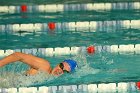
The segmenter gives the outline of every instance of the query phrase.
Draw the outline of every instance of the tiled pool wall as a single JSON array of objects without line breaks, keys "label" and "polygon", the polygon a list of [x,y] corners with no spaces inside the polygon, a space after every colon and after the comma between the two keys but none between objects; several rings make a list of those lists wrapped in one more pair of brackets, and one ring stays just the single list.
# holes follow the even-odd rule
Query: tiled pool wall
[{"label": "tiled pool wall", "polygon": [[107,83],[95,84],[89,84],[73,85],[68,85],[56,86],[52,86],[46,87],[48,86],[37,87],[39,88],[35,87],[31,87],[27,88],[29,87],[14,88],[4,89],[6,88],[0,89],[0,92],[5,93],[129,93],[138,92],[137,87],[135,82],[121,82],[119,83],[109,83],[105,84]]},{"label": "tiled pool wall", "polygon": [[[33,87],[9,88],[1,88],[0,91],[2,93],[69,93],[67,92],[76,93],[81,93],[79,92],[86,93],[111,93],[115,92],[124,93],[130,92],[130,93],[134,92],[138,92],[136,84],[136,82],[121,82],[119,83],[110,83],[90,84],[72,85],[52,86]],[[116,10],[135,10],[133,9],[139,10],[140,8],[140,2],[117,2],[115,3],[97,3],[77,4],[61,4],[31,5],[27,5],[27,11],[25,11],[30,13],[39,12],[50,12],[69,11],[78,11],[103,10],[107,11]],[[59,22],[55,23],[56,27],[56,32],[61,33],[60,31],[62,31],[59,29],[68,29],[71,31],[77,31],[82,28],[87,29],[83,31],[87,31],[92,32],[101,31],[113,31],[111,32],[117,31],[120,27],[129,28],[134,28],[139,29],[140,27],[140,20],[134,20],[115,20],[107,21],[109,20],[103,21],[89,21],[63,22]],[[66,47],[60,48],[62,47],[50,48],[42,48],[20,49],[10,50],[12,49],[4,50],[0,50],[0,56],[5,56],[10,54],[14,52],[21,52],[35,54],[38,52],[48,56],[59,55],[74,54],[78,53],[79,49],[81,49],[81,47],[77,47],[73,46],[75,47]],[[30,32],[44,31],[44,30],[48,29],[48,23],[29,23],[27,24],[24,23],[20,24],[0,24],[0,30],[3,32],[10,31],[7,33],[13,33],[22,30],[26,30]],[[140,54],[140,44],[129,44],[125,45],[121,44],[123,45],[113,45],[95,46],[95,48],[97,52],[105,51],[118,53],[123,54],[123,53],[128,52],[134,54]],[[8,14],[15,13],[20,13],[24,11],[21,11],[22,5],[20,6],[8,5],[10,6],[0,6],[0,13],[10,13]]]}]

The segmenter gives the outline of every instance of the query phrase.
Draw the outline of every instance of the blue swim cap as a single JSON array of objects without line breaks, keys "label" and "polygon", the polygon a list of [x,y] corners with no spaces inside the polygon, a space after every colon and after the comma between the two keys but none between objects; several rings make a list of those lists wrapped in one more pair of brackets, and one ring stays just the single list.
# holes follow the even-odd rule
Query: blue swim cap
[{"label": "blue swim cap", "polygon": [[70,59],[62,61],[65,62],[69,64],[70,68],[70,72],[74,71],[77,66],[77,62],[73,60]]}]

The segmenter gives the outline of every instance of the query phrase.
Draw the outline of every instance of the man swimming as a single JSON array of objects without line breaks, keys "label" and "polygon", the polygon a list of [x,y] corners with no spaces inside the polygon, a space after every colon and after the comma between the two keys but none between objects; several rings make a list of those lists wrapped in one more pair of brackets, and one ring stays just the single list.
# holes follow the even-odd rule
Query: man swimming
[{"label": "man swimming", "polygon": [[8,56],[1,60],[0,61],[0,67],[5,66],[7,64],[12,63],[18,61],[20,61],[24,63],[29,65],[30,67],[30,69],[26,71],[26,75],[34,75],[38,73],[38,71],[43,71],[50,74],[57,76],[59,76],[63,74],[65,73],[63,72],[70,72],[74,71],[77,66],[77,65],[76,61],[70,59],[66,60],[65,60],[61,63],[57,65],[54,69],[51,68],[50,63],[46,60],[42,58],[37,57],[30,54],[27,54],[19,52],[16,52]]}]

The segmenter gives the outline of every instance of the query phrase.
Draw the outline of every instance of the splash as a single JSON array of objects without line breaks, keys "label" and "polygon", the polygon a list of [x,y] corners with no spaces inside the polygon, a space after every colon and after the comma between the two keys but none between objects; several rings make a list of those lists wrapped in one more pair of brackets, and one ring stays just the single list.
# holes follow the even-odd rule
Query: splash
[{"label": "splash", "polygon": [[87,61],[87,57],[88,55],[83,51],[79,51],[79,52],[76,56],[71,59],[73,59],[77,61],[78,67],[76,69],[75,73],[72,74],[73,77],[75,77],[79,78],[83,76],[87,76],[86,75],[99,73],[101,71],[98,69],[96,69],[90,66],[90,62]]},{"label": "splash", "polygon": [[[24,73],[27,68],[25,69],[21,68],[24,67],[23,64],[17,63],[19,64],[13,64],[15,65],[9,64],[13,66],[6,67],[13,70],[11,71],[7,71],[6,69],[2,70],[0,67],[0,87],[6,87],[4,88],[15,87],[24,87],[28,86],[33,85],[43,84],[44,82],[55,81],[56,78],[59,78],[57,77],[55,77],[44,72],[39,71],[39,73],[33,76],[25,76],[25,74]],[[78,66],[75,72],[69,75],[72,77],[81,78],[79,77],[85,76],[91,74],[95,74],[99,72],[101,70],[97,69],[96,69],[90,66],[90,62],[87,61],[87,56],[85,52],[83,51],[81,51],[75,56],[71,58],[78,62]],[[16,72],[17,70],[21,70],[17,72]],[[4,68],[6,68],[5,66]],[[67,76],[69,76],[68,74]]]},{"label": "splash", "polygon": [[35,83],[38,84],[43,83],[46,79],[48,81],[53,79],[52,76],[44,72],[39,71],[39,73],[33,76],[27,76],[24,74],[23,73],[23,72],[18,73],[10,72],[3,72],[1,76],[0,77],[0,82],[1,80],[0,87],[6,88],[13,87],[24,87],[35,84]]},{"label": "splash", "polygon": [[87,64],[86,65],[82,67],[79,69],[77,69],[75,73],[71,74],[73,76],[71,77],[81,78],[82,76],[86,76],[90,74],[96,74],[100,72],[100,70],[98,69],[96,69],[89,66],[91,65]]}]

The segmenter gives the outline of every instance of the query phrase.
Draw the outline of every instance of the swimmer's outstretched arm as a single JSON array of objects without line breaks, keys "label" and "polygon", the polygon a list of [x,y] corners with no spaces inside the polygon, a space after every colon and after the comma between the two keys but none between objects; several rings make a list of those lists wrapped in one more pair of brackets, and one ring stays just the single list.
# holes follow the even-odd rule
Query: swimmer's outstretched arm
[{"label": "swimmer's outstretched arm", "polygon": [[20,61],[31,66],[31,69],[28,71],[26,72],[31,72],[31,71],[35,72],[39,70],[45,71],[46,72],[51,73],[52,67],[51,69],[50,63],[46,60],[43,59],[29,54],[25,54],[20,52],[16,52],[6,57],[1,60],[0,61],[0,67],[4,66],[4,65],[18,61]]}]

